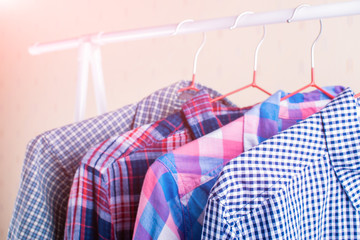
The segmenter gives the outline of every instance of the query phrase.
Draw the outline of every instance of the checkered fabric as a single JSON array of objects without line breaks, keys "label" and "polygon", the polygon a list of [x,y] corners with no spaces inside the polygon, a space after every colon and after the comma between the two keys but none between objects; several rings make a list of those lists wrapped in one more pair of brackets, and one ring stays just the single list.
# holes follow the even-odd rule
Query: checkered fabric
[{"label": "checkered fabric", "polygon": [[202,235],[202,239],[360,239],[360,128],[358,111],[359,107],[351,89],[346,89],[319,112],[230,161],[224,168],[212,190],[207,204]]},{"label": "checkered fabric", "polygon": [[139,127],[120,136],[113,137],[93,147],[82,160],[81,164],[75,175],[69,200],[65,233],[65,239],[131,239],[133,231],[141,187],[147,170],[156,158],[172,150],[206,134],[240,117],[245,110],[226,106],[220,103],[210,103],[210,96],[204,91],[200,91],[197,95],[182,106],[183,110],[157,122]]},{"label": "checkered fabric", "polygon": [[[21,177],[21,181],[8,234],[8,239],[62,239],[64,231],[68,198],[73,177],[81,159],[91,146],[112,136],[121,134],[132,129],[161,119],[181,109],[181,105],[186,101],[179,98],[178,90],[189,85],[190,81],[181,81],[155,92],[137,103],[126,106],[116,111],[77,123],[72,124],[49,131],[36,137],[28,144]],[[212,97],[221,95],[215,91],[199,85],[198,88],[207,90]],[[233,105],[227,101],[226,105]]]},{"label": "checkered fabric", "polygon": [[[330,101],[327,96],[317,90],[310,93],[296,95],[286,101],[280,102],[281,97],[285,96],[285,92],[279,91],[264,102],[254,107],[243,115],[244,116],[213,132],[200,138],[157,159],[147,172],[142,189],[133,239],[200,239],[201,235],[204,211],[210,190],[215,183],[218,175],[226,163],[243,152],[246,143],[247,148],[257,144],[320,110]],[[343,87],[333,87],[328,90],[335,94],[342,91]]]}]

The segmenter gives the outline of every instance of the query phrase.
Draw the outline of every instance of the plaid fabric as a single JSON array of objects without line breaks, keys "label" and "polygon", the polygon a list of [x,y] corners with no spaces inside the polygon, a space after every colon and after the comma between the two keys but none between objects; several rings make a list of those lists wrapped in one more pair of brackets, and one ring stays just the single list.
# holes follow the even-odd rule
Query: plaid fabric
[{"label": "plaid fabric", "polygon": [[92,148],[82,160],[81,165],[76,173],[71,190],[69,201],[65,235],[65,239],[131,239],[135,220],[141,187],[147,170],[156,158],[209,132],[222,126],[227,123],[240,117],[245,110],[226,106],[220,103],[211,104],[209,95],[204,91],[200,91],[195,97],[182,106],[183,110],[155,123],[142,126],[119,136],[113,137]]},{"label": "plaid fabric", "polygon": [[[281,97],[285,96],[285,92],[279,91],[264,102],[252,108],[242,117],[215,131],[172,152],[162,156],[151,166],[146,175],[143,186],[136,221],[133,239],[200,239],[201,235],[204,212],[209,193],[224,165],[230,160],[243,152],[245,141],[248,148],[252,144],[256,144],[287,128],[291,125],[322,109],[330,100],[319,91],[297,95],[280,104]],[[335,94],[341,91],[340,86],[329,89]]]},{"label": "plaid fabric", "polygon": [[229,162],[224,168],[210,195],[207,205],[202,235],[203,239],[360,239],[360,139],[359,108],[351,90],[347,89],[328,104],[323,110],[234,159]]},{"label": "plaid fabric", "polygon": [[[181,109],[181,105],[186,101],[179,98],[177,90],[189,85],[190,81],[181,81],[166,88],[159,90],[135,104],[126,106],[116,111],[77,123],[72,124],[49,131],[36,137],[28,144],[21,177],[21,181],[8,234],[8,239],[62,239],[64,231],[68,198],[73,177],[81,159],[91,146],[112,136],[121,134],[132,129],[161,119]],[[206,89],[212,97],[221,95],[214,91],[198,84],[198,88]],[[223,102],[229,105],[234,106],[228,102]]]}]

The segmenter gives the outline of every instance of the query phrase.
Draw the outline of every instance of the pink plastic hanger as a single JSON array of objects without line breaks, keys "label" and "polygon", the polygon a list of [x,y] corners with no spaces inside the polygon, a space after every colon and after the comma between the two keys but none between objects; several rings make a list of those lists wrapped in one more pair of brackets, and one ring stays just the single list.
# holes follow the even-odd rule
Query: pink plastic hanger
[{"label": "pink plastic hanger", "polygon": [[[194,60],[193,70],[192,81],[190,85],[189,86],[178,90],[178,92],[182,92],[188,90],[193,90],[197,92],[200,91],[195,85],[195,79],[197,67],[198,56],[200,52],[203,48],[206,42],[206,34],[207,33],[203,32],[203,40],[199,48],[196,53]],[[187,22],[192,22],[195,20],[189,19],[187,20],[185,20],[178,24],[178,25],[174,33],[172,34],[173,36],[177,34],[179,30],[182,25],[183,24]]]},{"label": "pink plastic hanger", "polygon": [[[254,62],[253,78],[252,83],[249,84],[233,91],[226,94],[213,99],[210,101],[212,102],[220,100],[228,96],[248,88],[252,87],[256,88],[269,95],[271,95],[271,93],[270,93],[256,84],[256,79],[257,63],[258,53],[259,49],[263,42],[266,34],[266,29],[264,24],[263,29],[263,36],[256,48]],[[249,14],[253,14],[253,12],[244,12],[238,16],[235,22],[235,24],[229,29],[233,29],[236,28],[237,25],[240,18],[241,18],[245,15]]]},{"label": "pink plastic hanger", "polygon": [[[285,100],[298,93],[310,87],[314,87],[316,88],[326,95],[331,99],[335,98],[334,97],[333,95],[327,92],[316,84],[315,82],[314,75],[314,49],[315,45],[319,38],[322,32],[322,21],[320,18],[320,31],[317,37],[314,41],[311,48],[311,82],[305,86],[289,94],[281,99],[281,101]],[[296,12],[300,9],[304,7],[308,7],[310,5],[299,5],[295,10],[291,18],[287,20],[290,23],[293,19]]]}]

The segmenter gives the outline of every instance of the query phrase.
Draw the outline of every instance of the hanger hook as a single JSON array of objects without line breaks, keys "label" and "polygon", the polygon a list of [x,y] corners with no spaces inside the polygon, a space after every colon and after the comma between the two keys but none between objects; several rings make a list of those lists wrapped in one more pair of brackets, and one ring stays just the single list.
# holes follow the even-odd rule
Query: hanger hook
[{"label": "hanger hook", "polygon": [[255,51],[254,66],[254,71],[258,70],[257,69],[257,66],[258,52],[265,38],[266,34],[266,27],[267,26],[263,25],[263,34],[262,38],[258,44]]},{"label": "hanger hook", "polygon": [[230,27],[231,30],[237,27],[239,20],[244,16],[250,14],[254,14],[254,12],[248,11],[241,13],[236,19],[234,25]]},{"label": "hanger hook", "polygon": [[[311,66],[313,72],[314,65],[314,49],[315,45],[317,42],[319,38],[322,33],[322,21],[323,20],[319,19],[320,23],[320,29],[319,33],[313,43],[311,49]],[[310,7],[311,5],[306,4],[302,4],[295,8],[295,9],[291,17],[286,21],[289,23],[293,21],[294,17],[299,10],[305,7]],[[313,81],[313,73],[312,74],[312,83]]]},{"label": "hanger hook", "polygon": [[[197,65],[198,57],[206,42],[206,32],[203,32],[203,40],[195,55],[193,67],[193,73],[192,82],[192,86],[195,82],[195,78],[197,67]],[[195,20],[191,19],[187,19],[179,23],[175,31],[172,35],[172,36],[177,35],[181,26],[185,23],[189,22],[193,22]]]},{"label": "hanger hook", "polygon": [[192,19],[187,19],[183,21],[178,24],[175,30],[172,34],[171,36],[174,36],[178,34],[179,30],[184,23],[190,22],[194,22],[194,20]]},{"label": "hanger hook", "polygon": [[193,75],[197,74],[196,73],[197,63],[199,53],[200,53],[204,46],[206,42],[206,34],[207,33],[203,32],[203,40],[199,48],[196,53],[194,60],[193,71]]},{"label": "hanger hook", "polygon": [[320,30],[318,35],[314,41],[311,48],[311,67],[314,68],[314,49],[315,45],[319,39],[319,38],[322,33],[323,25],[322,26],[322,21],[323,20],[319,19],[320,25]]},{"label": "hanger hook", "polygon": [[294,18],[298,11],[305,7],[309,7],[312,5],[306,4],[302,4],[300,5],[294,9],[292,16],[287,20],[288,23],[292,22],[294,19]]}]

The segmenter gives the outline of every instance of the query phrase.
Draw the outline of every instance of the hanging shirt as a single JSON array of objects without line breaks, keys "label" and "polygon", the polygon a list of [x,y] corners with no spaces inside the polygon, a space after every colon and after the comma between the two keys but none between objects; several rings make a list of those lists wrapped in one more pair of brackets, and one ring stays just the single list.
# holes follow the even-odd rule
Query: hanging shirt
[{"label": "hanging shirt", "polygon": [[65,235],[65,239],[131,239],[133,230],[142,183],[147,170],[156,158],[174,149],[206,134],[241,116],[243,110],[237,108],[229,107],[217,102],[211,104],[209,95],[204,91],[200,91],[196,96],[182,106],[182,111],[174,114],[164,119],[151,124],[145,125],[119,136],[113,137],[92,148],[82,160],[73,182],[68,207]]},{"label": "hanging shirt", "polygon": [[[20,187],[17,196],[14,210],[8,233],[8,239],[62,239],[64,231],[68,198],[73,177],[81,159],[91,146],[112,136],[121,134],[132,129],[161,119],[181,109],[181,105],[186,101],[179,98],[178,89],[189,86],[190,81],[181,81],[166,88],[157,91],[137,103],[126,106],[116,111],[49,131],[36,137],[28,144],[21,176]],[[221,95],[215,91],[197,84],[198,89],[206,89],[212,97]],[[233,105],[227,101],[227,105]]]},{"label": "hanging shirt", "polygon": [[[133,239],[200,239],[204,212],[209,193],[223,167],[228,161],[242,153],[246,149],[258,144],[299,121],[320,110],[330,101],[326,95],[317,90],[309,93],[295,95],[286,101],[280,102],[281,97],[285,96],[284,92],[280,91],[273,95],[264,102],[255,106],[242,117],[207,135],[157,159],[147,172],[142,189]],[[344,88],[335,87],[328,90],[335,95]]]},{"label": "hanging shirt", "polygon": [[347,89],[328,104],[324,109],[305,120],[244,153],[232,160],[225,166],[211,192],[207,205],[202,235],[202,239],[360,239],[360,139],[359,108],[351,90]]}]

